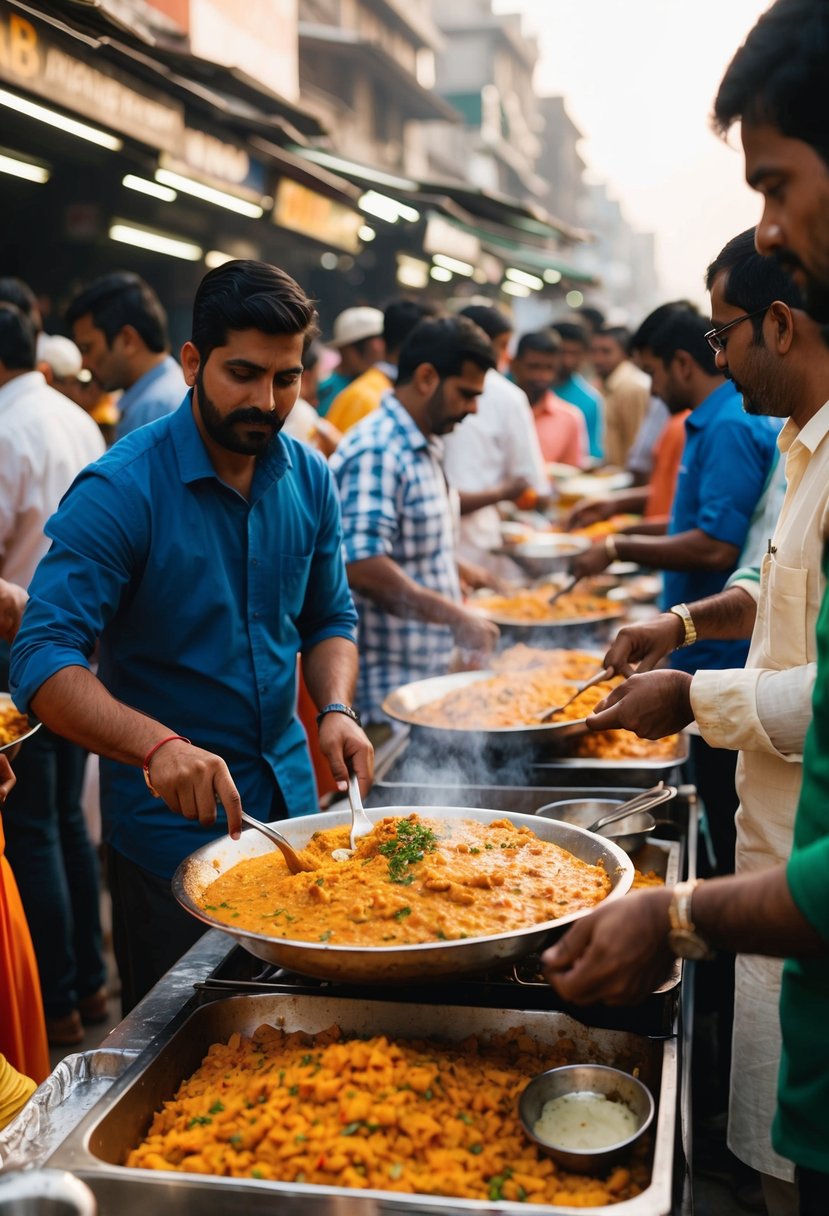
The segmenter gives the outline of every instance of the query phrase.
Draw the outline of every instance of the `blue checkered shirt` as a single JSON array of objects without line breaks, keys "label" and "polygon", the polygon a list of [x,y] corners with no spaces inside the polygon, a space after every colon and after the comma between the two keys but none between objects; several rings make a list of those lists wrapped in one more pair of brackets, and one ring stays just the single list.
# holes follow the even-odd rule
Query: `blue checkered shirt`
[{"label": "blue checkered shirt", "polygon": [[[347,433],[329,462],[342,504],[345,560],[349,563],[379,556],[390,557],[415,582],[454,601],[461,602],[455,547],[458,517],[457,498],[448,489],[441,464],[442,444],[437,438],[428,441],[393,393],[388,393],[379,407]],[[365,721],[385,721],[381,706],[385,696],[401,684],[446,672],[454,641],[449,628],[391,614],[368,599],[355,593],[354,598],[359,614],[360,671],[357,698],[358,710]]]}]

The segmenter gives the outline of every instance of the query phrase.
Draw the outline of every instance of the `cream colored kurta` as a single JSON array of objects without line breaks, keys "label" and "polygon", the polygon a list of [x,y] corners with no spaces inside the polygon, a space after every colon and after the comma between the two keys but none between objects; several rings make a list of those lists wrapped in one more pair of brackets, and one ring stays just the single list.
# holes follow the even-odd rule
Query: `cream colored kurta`
[{"label": "cream colored kurta", "polygon": [[[743,873],[770,867],[788,859],[802,775],[802,745],[811,712],[811,697],[816,668],[816,622],[824,585],[821,570],[829,497],[829,402],[799,431],[790,419],[777,441],[786,458],[787,488],[779,520],[761,568],[759,583],[740,579],[736,583],[757,597],[757,616],[745,670],[697,672],[692,681],[691,700],[699,730],[710,745],[740,750],[736,781],[738,794],[736,870]],[[737,958],[736,989],[728,1144],[740,1159],[760,1172],[791,1180],[794,1167],[771,1149],[770,1130],[775,1108],[780,1046],[778,1003],[782,962],[743,954]]]}]

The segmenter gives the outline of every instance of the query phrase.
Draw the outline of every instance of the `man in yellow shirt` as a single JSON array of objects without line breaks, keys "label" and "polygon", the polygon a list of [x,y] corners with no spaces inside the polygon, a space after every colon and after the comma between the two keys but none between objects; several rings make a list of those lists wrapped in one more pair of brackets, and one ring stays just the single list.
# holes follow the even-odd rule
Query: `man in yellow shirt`
[{"label": "man in yellow shirt", "polygon": [[383,396],[394,386],[397,376],[397,363],[401,346],[410,333],[421,320],[434,314],[434,308],[428,304],[406,299],[395,299],[384,310],[383,338],[385,345],[385,357],[354,380],[336,396],[327,415],[328,421],[340,431],[344,433],[377,408]]}]

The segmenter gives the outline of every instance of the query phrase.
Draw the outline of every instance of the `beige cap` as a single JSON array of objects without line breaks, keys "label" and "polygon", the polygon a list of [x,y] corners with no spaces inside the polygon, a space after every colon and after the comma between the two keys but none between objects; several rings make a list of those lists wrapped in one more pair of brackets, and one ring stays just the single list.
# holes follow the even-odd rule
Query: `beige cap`
[{"label": "beige cap", "polygon": [[334,322],[333,337],[329,345],[336,348],[383,335],[384,315],[381,309],[362,306],[347,309],[338,315]]},{"label": "beige cap", "polygon": [[76,344],[68,338],[58,335],[50,335],[41,332],[37,337],[36,357],[37,363],[46,363],[58,379],[78,376],[82,368],[82,355]]}]

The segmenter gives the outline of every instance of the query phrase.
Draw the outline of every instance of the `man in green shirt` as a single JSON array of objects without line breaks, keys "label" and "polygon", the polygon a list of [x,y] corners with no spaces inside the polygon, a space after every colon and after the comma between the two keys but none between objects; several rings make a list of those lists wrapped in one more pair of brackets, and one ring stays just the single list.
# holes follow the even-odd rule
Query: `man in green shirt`
[{"label": "man in green shirt", "polygon": [[[682,883],[672,890],[642,891],[576,922],[543,958],[547,978],[563,997],[571,1002],[624,1004],[640,1000],[660,982],[674,955],[702,959],[713,949],[785,957],[780,1013],[783,1042],[773,1143],[778,1152],[796,1162],[802,1216],[823,1216],[829,1209],[829,611],[829,596],[824,597],[817,623],[817,668],[812,721],[804,747],[802,787],[789,862],[767,870],[698,884]],[[806,294],[808,311],[819,322],[829,325],[829,0],[778,0],[758,22],[728,68],[714,104],[715,123],[723,135],[740,119],[747,182],[764,196],[764,211],[755,236],[759,252],[780,258]],[[824,575],[829,574],[829,552],[824,557]],[[591,725],[601,727],[601,708]]]}]

